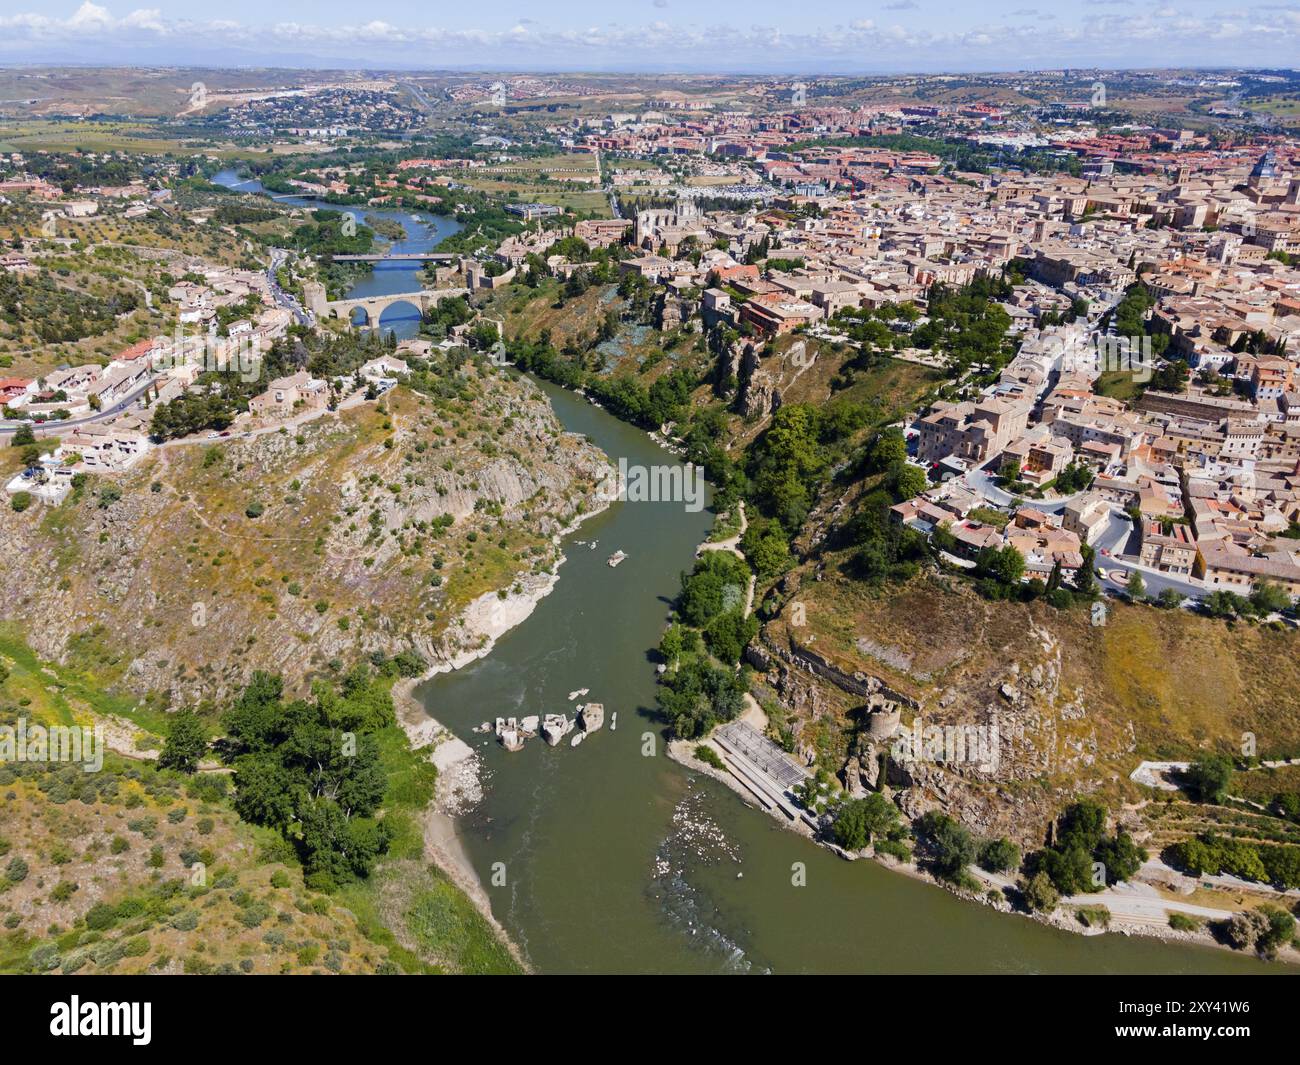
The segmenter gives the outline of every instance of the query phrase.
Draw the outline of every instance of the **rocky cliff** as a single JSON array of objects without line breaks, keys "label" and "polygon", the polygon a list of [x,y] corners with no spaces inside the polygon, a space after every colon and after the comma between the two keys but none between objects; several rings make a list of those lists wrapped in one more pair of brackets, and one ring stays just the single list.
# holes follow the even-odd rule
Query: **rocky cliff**
[{"label": "rocky cliff", "polygon": [[477,369],[470,363],[434,397],[399,388],[379,401],[255,437],[184,441],[158,448],[128,474],[90,477],[60,507],[0,512],[0,571],[6,590],[0,617],[15,624],[37,653],[163,707],[224,698],[258,668],[281,672],[295,685],[338,671],[364,656],[416,649],[432,666],[457,656],[467,635],[457,616],[483,594],[535,585],[558,561],[557,534],[602,505],[599,487],[609,468],[605,457],[585,439],[563,431],[543,393],[528,381]]}]

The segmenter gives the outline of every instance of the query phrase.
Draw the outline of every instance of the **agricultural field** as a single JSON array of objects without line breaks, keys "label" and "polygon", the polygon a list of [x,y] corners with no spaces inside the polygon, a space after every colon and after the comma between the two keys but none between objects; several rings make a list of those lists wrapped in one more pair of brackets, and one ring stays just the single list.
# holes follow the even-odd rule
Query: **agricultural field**
[{"label": "agricultural field", "polygon": [[600,177],[595,156],[589,153],[573,153],[515,160],[510,162],[457,172],[456,180],[480,191],[507,200],[553,204],[569,210],[599,217],[609,217],[608,201],[600,188]]}]

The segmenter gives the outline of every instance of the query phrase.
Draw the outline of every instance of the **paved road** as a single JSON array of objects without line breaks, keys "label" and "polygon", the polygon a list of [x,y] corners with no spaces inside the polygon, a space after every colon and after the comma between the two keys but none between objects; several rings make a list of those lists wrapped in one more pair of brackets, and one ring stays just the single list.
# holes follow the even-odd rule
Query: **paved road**
[{"label": "paved road", "polygon": [[286,292],[281,288],[275,275],[280,266],[288,259],[288,253],[282,249],[272,249],[272,260],[266,274],[272,297],[277,306],[291,311],[299,325],[310,326],[314,324],[314,317],[311,312],[304,309],[295,297]]},{"label": "paved road", "polygon": [[[1010,506],[1017,497],[998,487],[993,476],[982,468],[973,468],[958,478],[958,482],[991,502],[1001,506]],[[1060,513],[1068,503],[1086,493],[1082,492],[1052,500],[1038,500],[1023,496],[1024,504],[1048,514]]]},{"label": "paved road", "polygon": [[0,436],[13,434],[22,425],[30,424],[35,437],[61,435],[70,429],[82,425],[86,425],[110,419],[123,412],[135,404],[161,375],[155,375],[145,384],[134,391],[112,406],[86,416],[57,421],[50,420],[43,423],[9,422],[0,423]]},{"label": "paved road", "polygon": [[[1140,548],[1137,530],[1119,507],[1113,507],[1109,525],[1094,545],[1097,551],[1096,565],[1101,569],[1141,573],[1148,596],[1157,596],[1166,589],[1172,589],[1191,599],[1198,599],[1206,594],[1207,590],[1201,582],[1193,578],[1165,573],[1139,563],[1137,559]],[[1100,582],[1104,588],[1113,592],[1127,594],[1127,585],[1108,577]]]}]

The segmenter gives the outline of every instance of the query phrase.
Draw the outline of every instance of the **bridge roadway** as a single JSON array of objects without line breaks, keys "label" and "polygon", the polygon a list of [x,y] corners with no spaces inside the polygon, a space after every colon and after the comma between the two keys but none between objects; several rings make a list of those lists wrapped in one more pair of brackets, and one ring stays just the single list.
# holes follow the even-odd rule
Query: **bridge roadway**
[{"label": "bridge roadway", "polygon": [[460,257],[451,253],[420,252],[405,252],[385,254],[345,254],[328,256],[333,262],[394,262],[429,261],[450,262]]}]

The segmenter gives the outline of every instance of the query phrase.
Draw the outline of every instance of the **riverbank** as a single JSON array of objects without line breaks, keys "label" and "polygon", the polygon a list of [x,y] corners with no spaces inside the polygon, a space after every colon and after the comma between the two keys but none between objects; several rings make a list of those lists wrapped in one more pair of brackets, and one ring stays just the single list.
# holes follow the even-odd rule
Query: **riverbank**
[{"label": "riverbank", "polygon": [[[434,863],[467,896],[525,971],[531,971],[523,952],[494,916],[484,882],[467,854],[456,819],[479,804],[484,797],[480,759],[473,749],[428,713],[427,709],[414,695],[416,688],[438,675],[458,670],[488,655],[502,636],[526,620],[559,583],[559,569],[567,559],[562,553],[548,572],[519,577],[504,595],[493,590],[470,602],[452,624],[463,647],[452,651],[420,677],[401,679],[391,688],[396,717],[413,751],[425,751],[438,772],[434,798],[420,820],[426,859]],[[582,523],[607,509],[614,497],[597,496],[593,508],[580,515],[553,538],[557,544],[580,527]]]},{"label": "riverbank", "polygon": [[[1243,953],[1214,938],[1207,922],[1229,918],[1238,910],[1201,906],[1164,897],[1153,885],[1136,881],[1093,894],[1067,897],[1050,913],[1025,912],[1012,906],[1004,891],[1014,886],[1014,879],[989,873],[972,865],[968,872],[985,887],[984,895],[965,890],[932,874],[914,862],[903,862],[870,849],[854,854],[816,835],[804,821],[791,821],[778,810],[766,808],[734,773],[711,766],[694,756],[695,747],[703,743],[721,756],[723,752],[706,739],[697,741],[673,740],[666,745],[669,758],[691,771],[711,777],[736,793],[747,805],[770,815],[778,824],[850,862],[867,859],[892,872],[943,890],[966,902],[974,903],[1080,936],[1109,934],[1150,938],[1164,943],[1209,946],[1236,956]],[[1105,927],[1086,927],[1077,917],[1079,909],[1104,906],[1111,914]],[[1176,930],[1168,924],[1169,914],[1177,912],[1199,920],[1201,926],[1193,931]],[[1300,964],[1300,949],[1293,945],[1281,952],[1276,960],[1292,965]],[[741,718],[751,719],[750,709]]]},{"label": "riverbank", "polygon": [[436,865],[471,902],[523,969],[530,970],[522,951],[496,919],[481,878],[471,862],[458,832],[455,817],[483,798],[478,758],[470,747],[429,715],[412,693],[423,678],[400,679],[391,690],[397,719],[415,752],[425,751],[438,772],[434,798],[420,818],[425,860]]}]

